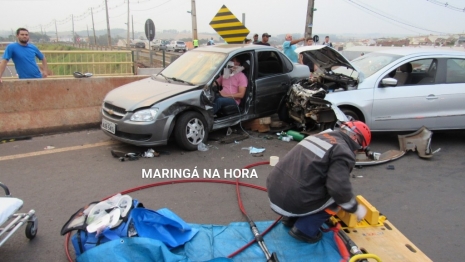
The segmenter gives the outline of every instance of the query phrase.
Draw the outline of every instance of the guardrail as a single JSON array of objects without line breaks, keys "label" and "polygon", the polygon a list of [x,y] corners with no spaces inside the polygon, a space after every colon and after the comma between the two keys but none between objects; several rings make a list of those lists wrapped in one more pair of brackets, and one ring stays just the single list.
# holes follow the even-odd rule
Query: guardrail
[{"label": "guardrail", "polygon": [[[125,47],[114,48],[110,51],[108,47],[98,46],[86,46],[82,45],[77,48],[87,48],[93,50],[76,50],[56,51],[46,50],[40,51],[46,56],[48,67],[48,77],[54,78],[61,77],[73,77],[73,72],[90,73],[97,76],[128,75],[137,74],[138,68],[147,68],[145,67],[158,68],[165,67],[178,58],[182,54],[142,49],[125,50]],[[13,61],[10,60],[4,73],[2,78],[7,79],[16,79],[17,77]],[[41,62],[37,60],[37,64],[41,69],[42,65]],[[0,50],[0,58],[3,54],[4,50]]]},{"label": "guardrail", "polygon": [[[134,56],[132,51],[86,51],[82,50],[76,51],[51,51],[45,50],[41,52],[46,56],[49,71],[48,73],[50,77],[72,77],[74,72],[88,73],[88,72],[98,76],[123,75],[134,75]],[[16,78],[15,74],[10,73],[10,75],[2,76],[5,78]],[[14,64],[11,60],[6,66],[13,66]],[[37,61],[38,66],[42,67],[41,62]],[[0,56],[3,55],[4,50],[0,51]]]}]

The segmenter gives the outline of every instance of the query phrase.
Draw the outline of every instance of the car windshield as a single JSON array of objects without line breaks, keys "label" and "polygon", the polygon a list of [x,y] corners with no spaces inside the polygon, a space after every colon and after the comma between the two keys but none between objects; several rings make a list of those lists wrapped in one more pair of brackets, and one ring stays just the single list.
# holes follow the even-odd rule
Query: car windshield
[{"label": "car windshield", "polygon": [[227,54],[222,53],[210,52],[204,52],[192,51],[186,53],[182,55],[178,58],[165,69],[162,72],[165,77],[179,79],[197,85],[203,84],[210,80],[227,57]]},{"label": "car windshield", "polygon": [[[402,57],[398,55],[379,53],[370,53],[359,57],[351,61],[351,64],[358,70],[362,72],[365,78],[369,77],[387,65],[396,60]],[[358,76],[357,72],[352,72],[352,70],[344,67],[340,67],[333,71],[335,72],[353,76],[351,77],[357,78]]]},{"label": "car windshield", "polygon": [[177,44],[184,44],[184,42],[178,41]]}]

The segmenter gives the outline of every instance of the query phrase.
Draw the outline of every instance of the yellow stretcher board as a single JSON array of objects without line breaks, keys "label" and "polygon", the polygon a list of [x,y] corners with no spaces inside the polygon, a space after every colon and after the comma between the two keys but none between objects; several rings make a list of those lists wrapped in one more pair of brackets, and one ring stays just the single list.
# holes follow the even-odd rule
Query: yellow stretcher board
[{"label": "yellow stretcher board", "polygon": [[367,213],[363,221],[358,222],[355,214],[348,213],[342,210],[338,212],[334,219],[342,224],[342,229],[345,233],[357,246],[363,253],[372,254],[378,257],[383,261],[401,261],[422,262],[433,261],[409,240],[384,216],[380,215],[379,211],[361,196],[357,196],[357,202],[367,207]]}]

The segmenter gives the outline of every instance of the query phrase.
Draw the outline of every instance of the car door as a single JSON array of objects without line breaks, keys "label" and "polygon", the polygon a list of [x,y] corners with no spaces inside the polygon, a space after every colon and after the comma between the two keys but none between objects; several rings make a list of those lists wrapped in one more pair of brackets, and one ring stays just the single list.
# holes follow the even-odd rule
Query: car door
[{"label": "car door", "polygon": [[[431,58],[414,59],[408,60],[390,69],[389,72],[396,71],[396,74],[401,74],[408,73],[408,76],[402,76],[406,79],[402,86],[390,87],[385,87],[379,84],[374,90],[371,128],[374,130],[415,130],[423,126],[432,129],[437,127],[438,108],[441,101],[437,98],[436,71],[438,58]],[[415,70],[414,67],[428,65],[430,75],[421,70]],[[404,68],[410,62],[409,71],[404,70],[399,68]],[[427,77],[430,77],[429,81],[421,81]],[[378,80],[381,81],[385,76]]]},{"label": "car door", "polygon": [[465,104],[464,106],[465,98],[465,57],[460,58],[449,58],[441,59],[438,64],[438,75],[437,73],[438,80],[434,92],[437,102],[437,114],[438,116],[435,121],[436,129],[461,129],[465,128]]},{"label": "car door", "polygon": [[255,60],[256,68],[255,74],[256,78],[255,83],[256,88],[255,91],[255,113],[261,115],[275,113],[282,98],[286,93],[290,85],[290,77],[288,76],[284,62],[278,52],[273,50],[274,51],[257,51]]}]

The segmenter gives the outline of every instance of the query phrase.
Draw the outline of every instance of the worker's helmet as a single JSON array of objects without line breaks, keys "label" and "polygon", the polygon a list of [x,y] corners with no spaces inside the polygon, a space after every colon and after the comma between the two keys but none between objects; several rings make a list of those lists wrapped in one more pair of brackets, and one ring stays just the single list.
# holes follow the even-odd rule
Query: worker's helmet
[{"label": "worker's helmet", "polygon": [[357,141],[360,145],[363,148],[367,148],[371,141],[371,132],[368,126],[364,123],[360,121],[347,121],[349,122],[344,122],[341,127],[345,130],[352,134],[355,134],[357,137]]}]

